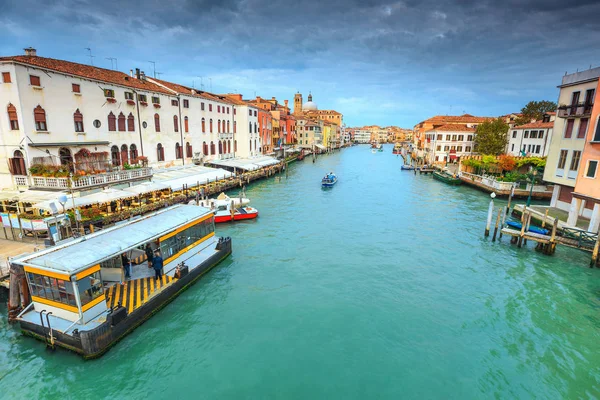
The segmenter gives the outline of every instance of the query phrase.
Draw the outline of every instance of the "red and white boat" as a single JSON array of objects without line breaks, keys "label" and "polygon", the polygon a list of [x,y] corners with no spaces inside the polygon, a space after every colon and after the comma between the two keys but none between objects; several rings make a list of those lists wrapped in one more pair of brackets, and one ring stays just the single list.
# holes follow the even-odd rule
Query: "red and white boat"
[{"label": "red and white boat", "polygon": [[258,210],[252,207],[247,206],[236,207],[229,202],[224,201],[220,200],[216,200],[211,203],[215,206],[214,210],[215,214],[215,223],[222,223],[241,220],[253,219],[258,217]]}]

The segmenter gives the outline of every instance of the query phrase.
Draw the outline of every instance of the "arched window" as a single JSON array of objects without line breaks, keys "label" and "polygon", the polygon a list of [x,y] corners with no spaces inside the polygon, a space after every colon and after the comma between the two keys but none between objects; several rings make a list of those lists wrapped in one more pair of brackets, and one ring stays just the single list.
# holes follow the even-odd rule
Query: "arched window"
[{"label": "arched window", "polygon": [[37,132],[38,131],[48,131],[47,127],[46,116],[45,110],[39,105],[34,109],[34,119]]},{"label": "arched window", "polygon": [[135,122],[134,117],[132,113],[130,113],[127,118],[127,130],[131,132],[135,131]]},{"label": "arched window", "polygon": [[121,159],[122,165],[129,164],[128,153],[128,146],[125,144],[124,143],[121,147]]},{"label": "arched window", "polygon": [[160,117],[158,113],[157,112],[154,116],[155,130],[156,132],[160,132]]},{"label": "arched window", "polygon": [[222,154],[223,152],[223,150],[222,141],[218,141],[218,149],[219,153],[217,154]]},{"label": "arched window", "polygon": [[18,119],[17,114],[16,107],[10,103],[9,103],[7,107],[7,111],[10,123],[10,129],[13,130],[19,130]]},{"label": "arched window", "polygon": [[84,132],[83,117],[79,109],[77,109],[74,114],[74,120],[75,132]]},{"label": "arched window", "polygon": [[209,132],[212,133],[213,131],[213,121],[214,120],[210,119],[209,124]]},{"label": "arched window", "polygon": [[114,144],[111,148],[111,157],[112,165],[114,166],[118,166],[120,165],[120,161],[119,148],[115,145]]},{"label": "arched window", "polygon": [[111,111],[108,116],[108,130],[111,131],[116,131],[116,119],[115,115]]},{"label": "arched window", "polygon": [[178,132],[179,130],[178,118],[176,115],[173,117],[174,127],[174,132]]},{"label": "arched window", "polygon": [[227,153],[231,153],[231,140],[228,140],[227,143]]},{"label": "arched window", "polygon": [[227,124],[227,128],[226,132],[228,132],[229,134],[230,130],[230,122],[228,119]]},{"label": "arched window", "polygon": [[27,171],[23,154],[20,150],[14,150],[13,158],[9,158],[9,170],[12,175],[20,175],[25,176],[27,175]]},{"label": "arched window", "polygon": [[252,133],[252,124],[253,123],[249,122],[249,133]]},{"label": "arched window", "polygon": [[186,156],[187,158],[191,158],[193,157],[193,153],[191,144],[188,142],[186,142]]},{"label": "arched window", "polygon": [[202,118],[201,125],[202,123],[202,132],[204,133],[206,132],[205,127],[205,118]]},{"label": "arched window", "polygon": [[130,147],[130,158],[132,163],[137,163],[138,153],[137,147],[135,144],[131,144]]},{"label": "arched window", "polygon": [[189,121],[187,116],[185,116],[184,119],[184,127],[185,133],[188,133],[189,131]]},{"label": "arched window", "polygon": [[234,152],[237,152],[237,140],[234,140]]},{"label": "arched window", "polygon": [[208,146],[206,142],[204,140],[203,145],[203,155],[207,156],[209,153]]},{"label": "arched window", "polygon": [[175,153],[176,159],[180,159],[183,158],[182,155],[182,149],[179,143],[180,142],[176,142],[175,149]]},{"label": "arched window", "polygon": [[210,149],[211,155],[214,155],[215,153],[215,145],[213,141],[211,141],[210,145]]},{"label": "arched window", "polygon": [[59,157],[61,165],[65,166],[69,166],[69,168],[72,172],[73,164],[73,160],[70,149],[69,149],[65,147],[61,147],[59,150]]},{"label": "arched window", "polygon": [[254,124],[254,133],[257,133],[257,125],[255,121]]},{"label": "arched window", "polygon": [[125,115],[121,112],[118,117],[118,131],[120,132],[124,132],[126,129],[126,120]]},{"label": "arched window", "polygon": [[236,130],[236,128],[237,124],[235,120],[233,123],[233,133],[236,133],[237,128]]},{"label": "arched window", "polygon": [[164,149],[161,143],[158,143],[157,146],[157,159],[160,163],[160,161],[164,161]]},{"label": "arched window", "polygon": [[221,131],[221,120],[218,120],[218,126],[217,124],[218,129],[218,133],[222,132]]}]

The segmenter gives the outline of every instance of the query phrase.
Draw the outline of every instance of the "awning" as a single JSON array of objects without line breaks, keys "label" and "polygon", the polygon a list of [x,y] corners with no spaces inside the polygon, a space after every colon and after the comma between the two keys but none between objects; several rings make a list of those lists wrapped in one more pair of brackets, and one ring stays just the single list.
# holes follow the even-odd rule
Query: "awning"
[{"label": "awning", "polygon": [[[64,209],[71,209],[78,207],[86,206],[95,204],[106,203],[122,199],[135,197],[134,193],[113,189],[107,189],[102,191],[85,196],[72,198],[73,197],[69,197]],[[45,210],[51,210],[50,205],[51,202],[55,202],[59,206],[58,200],[53,200],[49,201],[46,201],[39,203],[33,205],[33,208]]]},{"label": "awning", "polygon": [[185,185],[189,187],[195,187],[199,183],[200,185],[212,182],[219,180],[225,179],[234,175],[230,172],[222,169],[214,169],[210,172],[206,172],[202,174],[193,175],[162,181],[159,183],[166,185],[172,189],[170,190],[177,191],[182,190]]},{"label": "awning", "polygon": [[315,148],[316,147],[322,150],[326,150],[326,147],[322,145],[318,144],[315,144]]},{"label": "awning", "polygon": [[139,184],[133,186],[122,189],[124,191],[130,192],[134,194],[140,194],[149,193],[162,190],[170,188],[169,186],[163,182],[147,182]]}]

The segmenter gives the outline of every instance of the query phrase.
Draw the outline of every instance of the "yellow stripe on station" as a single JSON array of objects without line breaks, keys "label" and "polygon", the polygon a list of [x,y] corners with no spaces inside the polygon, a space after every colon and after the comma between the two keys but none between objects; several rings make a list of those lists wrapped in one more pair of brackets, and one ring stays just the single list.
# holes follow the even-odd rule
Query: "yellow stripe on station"
[{"label": "yellow stripe on station", "polygon": [[163,274],[161,281],[156,281],[154,277],[148,277],[140,279],[136,279],[128,281],[122,284],[116,284],[107,289],[106,294],[106,300],[109,308],[113,308],[120,304],[127,309],[128,315],[144,304],[158,292],[174,283],[177,279]]},{"label": "yellow stripe on station", "polygon": [[48,271],[28,266],[24,266],[24,271],[44,276],[46,276],[63,280],[70,281],[70,275],[66,274]]},{"label": "yellow stripe on station", "polygon": [[100,264],[98,264],[94,266],[78,273],[77,272],[76,277],[79,281],[82,278],[92,274],[100,270]]},{"label": "yellow stripe on station", "polygon": [[197,241],[186,247],[181,250],[175,254],[163,261],[164,264],[167,264],[181,255],[187,252],[194,247],[205,241],[210,238],[215,236],[215,232],[211,232],[211,233],[205,236]]},{"label": "yellow stripe on station", "polygon": [[213,213],[209,213],[209,214],[199,219],[186,224],[164,236],[160,237],[160,241],[163,241],[183,231],[188,228],[204,221],[212,217],[213,217]]}]

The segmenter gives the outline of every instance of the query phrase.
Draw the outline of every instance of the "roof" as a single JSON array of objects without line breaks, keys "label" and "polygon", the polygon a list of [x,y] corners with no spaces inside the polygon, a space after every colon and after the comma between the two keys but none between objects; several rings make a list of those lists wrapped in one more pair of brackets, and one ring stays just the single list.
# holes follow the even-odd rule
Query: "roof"
[{"label": "roof", "polygon": [[127,74],[119,71],[111,70],[88,65],[75,63],[68,61],[54,59],[36,56],[30,56],[20,55],[14,56],[0,57],[0,62],[14,62],[50,70],[66,74],[103,82],[149,91],[172,95],[170,91],[158,85],[147,80],[138,79],[131,77]]},{"label": "roof", "polygon": [[544,129],[553,128],[554,124],[554,121],[548,122],[536,121],[534,122],[518,126],[516,126],[512,129],[532,129],[539,128]]},{"label": "roof", "polygon": [[448,124],[429,130],[432,131],[438,131],[459,132],[475,132],[476,130],[475,128],[471,128],[466,126],[467,125],[455,124]]},{"label": "roof", "polygon": [[10,260],[14,263],[42,268],[65,273],[73,274],[86,269],[102,261],[118,255],[127,250],[138,246],[155,239],[187,223],[200,218],[208,214],[211,210],[193,205],[176,205],[143,218],[120,225],[89,235],[74,240],[68,243]]},{"label": "roof", "polygon": [[232,103],[229,98],[224,96],[215,94],[208,92],[195,89],[182,85],[175,83],[154,78],[148,78],[152,81],[156,82],[177,93],[186,95],[194,97],[204,98],[208,100],[218,101],[230,104]]},{"label": "roof", "polygon": [[479,117],[473,116],[469,114],[464,114],[460,116],[448,116],[438,115],[421,122],[420,124],[427,122],[434,122],[455,123],[482,123],[487,121],[497,119],[493,117]]}]

